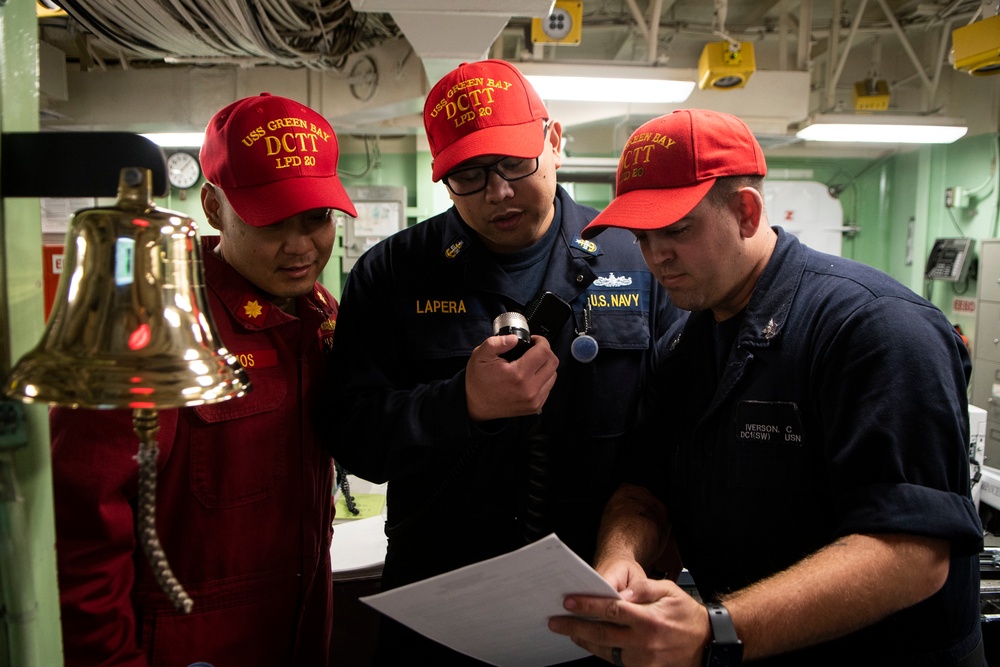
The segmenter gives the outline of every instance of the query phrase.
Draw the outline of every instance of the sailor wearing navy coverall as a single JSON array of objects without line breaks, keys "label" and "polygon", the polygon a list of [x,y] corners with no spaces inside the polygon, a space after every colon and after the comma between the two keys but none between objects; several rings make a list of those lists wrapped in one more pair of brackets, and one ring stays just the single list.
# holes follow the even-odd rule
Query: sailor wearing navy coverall
[{"label": "sailor wearing navy coverall", "polygon": [[[333,453],[347,470],[370,481],[388,480],[388,552],[381,582],[386,590],[508,552],[553,531],[586,561],[591,559],[601,510],[614,488],[613,476],[620,459],[624,434],[635,418],[648,345],[678,317],[661,287],[652,280],[629,233],[610,234],[599,243],[584,241],[579,234],[597,211],[576,203],[553,179],[558,162],[559,124],[549,123],[541,102],[531,90],[534,107],[522,110],[497,92],[491,118],[505,120],[503,136],[523,125],[529,142],[503,141],[501,135],[479,148],[488,160],[469,153],[451,165],[496,164],[498,150],[523,150],[531,154],[499,164],[500,173],[485,172],[486,189],[454,198],[456,207],[385,239],[359,259],[344,286],[334,352],[336,392],[330,397],[330,420],[341,430],[333,442]],[[541,289],[552,291],[572,306],[572,317],[546,341],[539,338],[518,362],[554,356],[559,369],[544,406],[527,415],[476,421],[467,391],[476,363],[505,364],[495,351],[475,359],[493,335],[492,319],[503,312],[518,311]],[[470,660],[384,618],[377,648],[380,664],[474,664]],[[515,251],[494,250],[522,231],[527,222],[502,231],[489,229],[475,217],[481,209],[532,212],[537,198],[545,223]],[[527,92],[531,88],[509,64],[492,61],[474,66]],[[570,343],[585,330],[600,348],[594,361],[578,361],[571,356]],[[428,131],[435,154],[435,172],[444,165],[440,137],[432,125]],[[538,170],[522,178],[510,178],[526,163],[533,169],[538,155]],[[452,72],[452,80],[474,75]]]},{"label": "sailor wearing navy coverall", "polygon": [[[964,345],[947,319],[928,303],[886,275],[867,266],[814,252],[779,227],[777,246],[734,337],[735,351],[716,378],[711,312],[699,312],[661,341],[649,411],[673,427],[670,438],[660,437],[639,459],[648,471],[667,471],[658,484],[641,475],[669,508],[674,536],[682,547],[683,561],[706,600],[743,589],[846,535],[869,533],[916,533],[953,542],[947,581],[936,595],[846,637],[767,661],[767,665],[946,664],[970,651],[979,635],[979,558],[983,532],[969,497],[968,428],[965,392],[970,366]],[[906,656],[927,656],[924,662],[906,662]],[[949,446],[920,446],[935,441]]]},{"label": "sailor wearing navy coverall", "polygon": [[[618,665],[737,665],[742,655],[760,665],[953,665],[982,667],[978,558],[983,531],[970,495],[966,389],[970,371],[968,351],[954,328],[937,308],[882,272],[859,263],[811,250],[785,231],[768,226],[760,192],[765,167],[759,146],[743,123],[730,115],[686,109],[654,120],[636,131],[667,137],[645,163],[646,183],[631,181],[583,235],[614,227],[631,229],[639,239],[648,265],[678,305],[692,312],[658,342],[642,421],[648,428],[627,485],[620,487],[606,510],[595,568],[623,592],[624,602],[570,597],[567,610],[595,620],[553,618],[549,627]],[[647,580],[642,570],[670,531],[703,599],[721,606],[706,608],[668,581]],[[663,211],[656,219],[638,220],[628,210],[663,201]]]}]

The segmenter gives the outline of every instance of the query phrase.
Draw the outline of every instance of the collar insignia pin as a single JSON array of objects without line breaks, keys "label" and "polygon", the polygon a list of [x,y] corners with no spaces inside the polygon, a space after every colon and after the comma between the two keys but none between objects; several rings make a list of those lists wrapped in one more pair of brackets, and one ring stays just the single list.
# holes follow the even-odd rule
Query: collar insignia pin
[{"label": "collar insignia pin", "polygon": [[251,301],[247,301],[243,306],[245,315],[250,318],[258,318],[262,313],[262,307],[256,299]]},{"label": "collar insignia pin", "polygon": [[764,335],[765,339],[771,339],[777,332],[778,326],[772,317],[769,321],[767,325],[763,328],[761,333]]},{"label": "collar insignia pin", "polygon": [[455,259],[462,251],[466,243],[465,239],[457,239],[445,250],[444,254],[449,259]]},{"label": "collar insignia pin", "polygon": [[235,309],[235,314],[238,319],[246,323],[256,326],[261,326],[266,320],[270,310],[270,304],[255,294],[247,292],[243,297],[241,301],[241,305]]}]

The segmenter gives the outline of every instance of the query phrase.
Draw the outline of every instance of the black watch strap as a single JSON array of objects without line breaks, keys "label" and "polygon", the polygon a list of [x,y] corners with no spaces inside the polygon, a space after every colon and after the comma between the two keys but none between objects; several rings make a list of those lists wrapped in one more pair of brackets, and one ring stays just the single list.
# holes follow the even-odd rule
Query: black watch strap
[{"label": "black watch strap", "polygon": [[707,603],[707,607],[713,635],[713,640],[718,643],[723,643],[727,644],[739,642],[732,620],[728,611],[725,606],[720,603]]},{"label": "black watch strap", "polygon": [[734,625],[727,609],[721,603],[707,603],[707,607],[713,638],[705,649],[703,664],[709,667],[732,667],[742,664],[743,646],[736,633]]}]

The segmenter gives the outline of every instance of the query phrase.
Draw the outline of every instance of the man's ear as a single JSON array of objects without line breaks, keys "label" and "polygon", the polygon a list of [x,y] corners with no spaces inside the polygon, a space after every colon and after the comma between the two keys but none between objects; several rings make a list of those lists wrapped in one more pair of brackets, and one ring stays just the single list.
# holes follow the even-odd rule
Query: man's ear
[{"label": "man's ear", "polygon": [[207,182],[203,184],[201,191],[201,199],[203,210],[209,225],[217,230],[222,231],[221,214],[221,209],[222,205],[219,198],[219,194],[214,185]]},{"label": "man's ear", "polygon": [[738,208],[739,226],[743,237],[748,238],[753,237],[760,228],[764,212],[764,204],[763,199],[759,191],[751,187],[743,187],[738,190],[736,201]]},{"label": "man's ear", "polygon": [[549,146],[554,152],[554,163],[556,168],[561,167],[562,157],[561,149],[562,147],[562,131],[561,124],[557,121],[551,121],[546,139]]}]

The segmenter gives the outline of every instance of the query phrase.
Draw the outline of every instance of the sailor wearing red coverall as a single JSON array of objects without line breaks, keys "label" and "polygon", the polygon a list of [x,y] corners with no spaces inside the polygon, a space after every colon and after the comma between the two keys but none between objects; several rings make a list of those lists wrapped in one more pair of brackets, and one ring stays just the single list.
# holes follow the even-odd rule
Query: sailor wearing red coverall
[{"label": "sailor wearing red coverall", "polygon": [[[232,103],[210,121],[201,157],[207,181],[201,197],[208,221],[221,235],[202,239],[209,306],[222,342],[245,366],[253,388],[244,396],[214,405],[160,411],[157,528],[172,569],[195,604],[190,615],[175,610],[157,584],[136,539],[135,522],[138,441],[131,427],[131,411],[52,410],[51,419],[59,580],[66,665],[263,667],[327,665],[332,608],[330,560],[332,463],[313,426],[312,408],[332,339],[339,304],[316,280],[330,256],[335,233],[333,209],[356,213],[336,175],[338,148],[332,128],[320,115],[293,100],[265,94]],[[305,158],[302,169],[278,171],[268,145]],[[255,142],[242,141],[263,127],[264,138]]]}]

